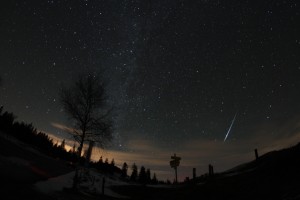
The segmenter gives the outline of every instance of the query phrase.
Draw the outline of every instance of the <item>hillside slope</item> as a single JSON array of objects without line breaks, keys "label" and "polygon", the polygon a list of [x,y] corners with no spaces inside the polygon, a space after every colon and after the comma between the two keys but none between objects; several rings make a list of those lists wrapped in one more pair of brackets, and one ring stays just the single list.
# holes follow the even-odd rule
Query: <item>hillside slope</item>
[{"label": "hillside slope", "polygon": [[119,193],[125,195],[130,196],[134,199],[171,199],[175,200],[184,199],[206,199],[213,200],[218,199],[227,200],[251,200],[256,199],[289,200],[300,199],[300,144],[296,145],[296,146],[286,149],[270,152],[262,156],[257,160],[242,164],[227,171],[204,179],[200,179],[183,184],[166,188],[158,188],[139,186],[131,186],[115,187],[114,189]]},{"label": "hillside slope", "polygon": [[7,194],[12,197],[17,196],[29,195],[30,197],[34,193],[31,188],[33,183],[42,180],[64,174],[73,170],[67,166],[66,162],[49,157],[41,153],[36,149],[13,138],[6,134],[1,132],[0,135],[0,172],[1,182],[4,183],[0,188],[0,192],[3,194]]},{"label": "hillside slope", "polygon": [[222,194],[223,199],[236,199],[240,198],[247,199],[300,199],[300,144],[290,148],[270,152],[263,155],[256,160],[234,168],[217,176],[213,179],[209,180],[205,186],[210,190],[215,190],[217,193]]},{"label": "hillside slope", "polygon": [[[256,160],[240,165],[221,173],[216,174],[212,177],[208,177],[204,180],[192,181],[184,184],[174,185],[157,186],[121,184],[112,187],[112,190],[122,196],[130,197],[130,199],[179,199],[208,199],[212,200],[217,199],[231,200],[240,199],[277,199],[284,200],[300,199],[300,143],[293,147],[267,153],[261,156]],[[30,146],[1,133],[0,138],[0,176],[3,184],[0,188],[1,194],[10,196],[10,199],[48,199],[53,199],[53,196],[48,196],[38,192],[33,187],[34,183],[53,177],[59,176],[70,173],[74,170],[69,167],[66,162],[46,156]],[[68,193],[61,193],[60,199],[78,199],[82,198],[78,194]],[[85,199],[98,199],[95,197],[90,197],[84,196]],[[106,196],[101,199],[118,199]]]}]

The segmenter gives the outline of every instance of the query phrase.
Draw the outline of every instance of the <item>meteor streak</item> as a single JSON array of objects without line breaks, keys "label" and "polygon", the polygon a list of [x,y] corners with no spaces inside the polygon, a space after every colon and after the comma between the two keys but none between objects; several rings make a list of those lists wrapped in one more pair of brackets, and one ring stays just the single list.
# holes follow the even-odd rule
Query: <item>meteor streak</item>
[{"label": "meteor streak", "polygon": [[230,132],[236,117],[237,113],[237,111],[234,117],[228,130],[223,142],[225,142]]}]

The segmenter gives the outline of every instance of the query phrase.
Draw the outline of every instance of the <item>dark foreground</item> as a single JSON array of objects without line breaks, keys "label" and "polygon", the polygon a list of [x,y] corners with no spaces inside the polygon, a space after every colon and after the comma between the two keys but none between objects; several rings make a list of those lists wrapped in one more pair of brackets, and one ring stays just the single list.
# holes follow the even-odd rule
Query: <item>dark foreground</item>
[{"label": "dark foreground", "polygon": [[131,196],[134,199],[170,199],[174,200],[185,199],[204,199],[213,200],[217,199],[232,200],[237,200],[241,199],[246,200],[261,199],[266,200],[291,200],[300,199],[300,143],[298,145],[284,150],[267,153],[256,160],[242,165],[223,173],[216,174],[211,177],[207,177],[197,178],[197,180],[171,187],[172,188],[157,188],[141,186],[129,186],[115,187],[114,190],[123,195]]},{"label": "dark foreground", "polygon": [[[236,200],[241,199],[246,200],[261,199],[284,200],[300,199],[300,144],[291,148],[268,153],[262,156],[257,160],[244,164],[226,172],[203,177],[199,177],[195,180],[175,185],[152,186],[132,185],[115,186],[110,189],[119,194],[135,200],[142,199],[148,200],[153,199],[170,199],[174,200],[185,199],[194,199],[215,200],[213,199]],[[20,145],[1,137],[0,140],[0,173],[1,185],[0,189],[1,199],[47,199],[73,200],[86,199],[84,200],[105,199],[115,200],[115,198],[82,190],[76,191],[66,188],[62,191],[51,194],[44,194],[38,191],[34,188],[34,184],[38,181],[45,180],[51,177],[59,176],[68,173],[74,169],[69,167],[64,161],[48,157],[32,149],[28,146]]]}]

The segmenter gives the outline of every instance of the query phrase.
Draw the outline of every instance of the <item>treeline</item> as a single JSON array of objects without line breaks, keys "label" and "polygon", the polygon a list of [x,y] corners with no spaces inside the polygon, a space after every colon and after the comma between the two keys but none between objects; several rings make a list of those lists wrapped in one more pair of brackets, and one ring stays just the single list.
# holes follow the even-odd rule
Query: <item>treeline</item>
[{"label": "treeline", "polygon": [[29,144],[37,149],[42,152],[50,156],[55,158],[59,158],[70,162],[74,162],[79,159],[75,151],[69,150],[71,151],[67,151],[64,147],[64,142],[60,145],[54,144],[52,139],[46,134],[37,130],[31,123],[29,124],[24,122],[20,122],[16,121],[16,117],[12,112],[3,111],[3,105],[0,109],[0,130],[12,136],[25,143]]},{"label": "treeline", "polygon": [[37,130],[31,123],[19,122],[15,119],[17,118],[12,112],[3,111],[3,105],[0,109],[0,131],[1,131],[14,137],[21,141],[30,145],[49,156],[67,161],[70,167],[75,167],[74,163],[78,162],[82,165],[88,165],[104,173],[114,174],[115,173],[119,174],[121,178],[125,181],[134,182],[144,184],[149,184],[166,183],[163,181],[158,181],[155,172],[152,176],[150,169],[147,169],[143,166],[141,166],[140,171],[135,163],[131,166],[132,173],[129,176],[128,172],[128,166],[126,162],[123,163],[122,169],[116,166],[113,158],[110,163],[107,158],[103,161],[102,156],[97,162],[91,161],[87,162],[84,156],[79,157],[75,145],[68,152],[65,148],[65,140],[62,141],[61,144],[56,143],[54,144],[53,140],[46,134]]},{"label": "treeline", "polygon": [[[121,169],[117,168],[119,169],[118,171],[120,174],[121,179],[128,182],[133,182],[143,184],[150,184],[165,183],[162,181],[158,181],[158,180],[155,173],[154,172],[152,176],[150,169],[146,169],[143,165],[138,172],[138,167],[134,162],[132,166],[131,167],[131,174],[128,174],[128,170],[129,166],[126,162],[124,162]],[[92,164],[96,169],[100,169],[106,172],[113,173],[110,171],[114,166],[115,168],[115,162],[113,158],[109,164],[107,157],[104,162],[102,157],[100,157],[100,159]]]}]

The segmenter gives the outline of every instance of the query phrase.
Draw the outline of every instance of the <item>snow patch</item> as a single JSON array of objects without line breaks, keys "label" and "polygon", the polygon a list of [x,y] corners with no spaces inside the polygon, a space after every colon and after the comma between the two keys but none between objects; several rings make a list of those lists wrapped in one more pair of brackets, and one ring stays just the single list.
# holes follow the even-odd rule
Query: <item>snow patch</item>
[{"label": "snow patch", "polygon": [[[83,190],[82,189],[95,192],[96,193],[101,194],[102,192],[102,188],[103,178],[105,178],[105,184],[104,191],[106,196],[109,196],[117,198],[128,198],[128,197],[120,195],[114,192],[110,189],[111,186],[124,185],[128,185],[128,183],[123,182],[119,180],[118,179],[118,178],[105,175],[99,173],[93,170],[90,170],[86,171],[79,171],[81,177],[83,173],[87,173],[88,174],[84,174],[82,181],[79,186],[79,190]],[[63,191],[64,188],[71,188],[73,183],[73,178],[75,174],[75,171],[74,171],[67,174],[49,179],[45,181],[41,181],[36,183],[35,186],[36,189],[44,193],[49,193],[47,194]]]}]

